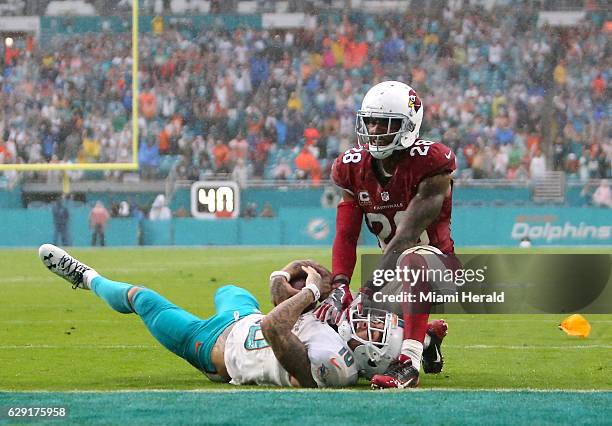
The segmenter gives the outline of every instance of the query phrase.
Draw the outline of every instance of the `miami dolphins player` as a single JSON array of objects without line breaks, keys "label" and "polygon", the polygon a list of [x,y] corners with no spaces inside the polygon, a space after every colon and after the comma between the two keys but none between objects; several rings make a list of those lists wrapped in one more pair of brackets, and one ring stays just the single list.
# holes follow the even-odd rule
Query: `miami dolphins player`
[{"label": "miami dolphins player", "polygon": [[[44,244],[39,249],[39,258],[49,270],[72,284],[72,288],[90,290],[117,312],[138,314],[152,335],[166,348],[187,361],[214,381],[227,382],[237,385],[248,384],[307,387],[342,387],[356,384],[358,369],[348,343],[330,327],[317,321],[311,312],[301,314],[330,290],[331,275],[326,269],[312,261],[295,261],[280,271],[273,272],[270,279],[271,292],[276,306],[269,314],[263,315],[254,296],[244,289],[231,285],[218,288],[214,298],[216,314],[207,319],[201,319],[180,308],[150,289],[107,279],[60,248],[50,244]],[[293,288],[287,283],[302,271],[307,273],[305,287],[299,291]]]}]

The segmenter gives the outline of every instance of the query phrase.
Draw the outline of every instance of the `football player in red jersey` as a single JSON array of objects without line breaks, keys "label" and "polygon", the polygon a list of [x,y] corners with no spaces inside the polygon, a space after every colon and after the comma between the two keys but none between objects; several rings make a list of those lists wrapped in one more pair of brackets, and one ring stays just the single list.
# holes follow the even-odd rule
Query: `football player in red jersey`
[{"label": "football player in red jersey", "polygon": [[[455,169],[455,156],[451,149],[440,143],[419,139],[419,131],[423,116],[423,105],[418,95],[409,85],[396,81],[386,81],[373,86],[364,97],[361,109],[357,112],[356,129],[359,146],[343,153],[335,161],[332,170],[332,179],[343,191],[343,199],[337,208],[336,231],[332,255],[332,275],[336,288],[317,310],[318,319],[338,322],[345,310],[352,302],[349,284],[356,262],[356,248],[364,215],[369,230],[376,235],[383,253],[379,268],[395,269],[398,257],[407,250],[419,245],[433,246],[444,254],[453,254],[454,248],[450,232],[452,198],[451,174]],[[400,357],[381,375],[372,377],[373,387],[413,387],[418,385],[421,358],[425,372],[438,373],[442,367],[440,344],[448,326],[441,320],[428,323],[430,307],[406,302],[399,312],[404,318],[404,340]],[[367,305],[375,289],[370,282],[359,291],[362,304]],[[404,265],[419,267],[424,260],[421,256],[404,257]],[[423,354],[423,343],[426,337],[431,340],[428,351]]]}]

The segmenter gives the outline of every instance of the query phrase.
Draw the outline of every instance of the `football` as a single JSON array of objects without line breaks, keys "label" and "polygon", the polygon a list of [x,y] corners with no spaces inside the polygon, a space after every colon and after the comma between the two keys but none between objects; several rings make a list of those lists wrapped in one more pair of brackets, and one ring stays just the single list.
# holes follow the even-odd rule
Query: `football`
[{"label": "football", "polygon": [[[303,289],[306,285],[307,273],[302,270],[293,277],[289,282],[289,283],[294,289],[299,290]],[[330,282],[331,280],[331,273],[326,268],[321,265],[317,264],[313,261],[313,266],[319,273],[325,281]],[[323,300],[329,296],[329,291],[323,291],[319,300]]]},{"label": "football", "polygon": [[299,276],[293,279],[289,282],[291,286],[297,290],[301,290],[305,286],[306,282],[306,274],[302,275],[304,276]]}]

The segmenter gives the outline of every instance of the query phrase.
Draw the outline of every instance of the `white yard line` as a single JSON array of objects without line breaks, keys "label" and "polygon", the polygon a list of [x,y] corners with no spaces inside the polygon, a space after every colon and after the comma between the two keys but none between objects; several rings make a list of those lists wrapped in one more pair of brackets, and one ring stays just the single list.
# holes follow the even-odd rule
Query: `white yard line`
[{"label": "white yard line", "polygon": [[0,324],[9,324],[13,325],[28,324],[58,324],[63,323],[68,324],[95,323],[113,323],[122,322],[122,319],[110,320],[83,319],[82,319],[75,319],[51,320],[0,320]]},{"label": "white yard line", "polygon": [[577,345],[570,345],[564,346],[560,345],[556,346],[538,345],[482,345],[479,344],[475,345],[444,345],[443,348],[464,349],[526,349],[530,350],[545,349],[591,349],[595,348],[608,349],[612,349],[612,345],[595,344]]},{"label": "white yard line", "polygon": [[5,349],[89,349],[93,350],[106,349],[152,349],[161,348],[161,346],[155,345],[99,345],[95,344],[87,345],[79,344],[81,345],[0,345],[0,350]]},{"label": "white yard line", "polygon": [[[247,389],[236,386],[228,385],[228,389],[205,389],[171,390],[164,389],[112,390],[103,391],[89,390],[49,391],[44,390],[16,391],[6,390],[0,389],[0,392],[6,392],[18,394],[24,393],[25,394],[33,393],[40,394],[93,394],[158,393],[178,394],[191,393],[245,393],[247,392],[264,393],[272,392],[283,393],[354,393],[365,392],[372,393],[371,389],[297,389],[277,388],[255,389]],[[419,387],[421,388],[407,390],[393,389],[373,392],[376,394],[384,393],[443,392],[461,392],[516,393],[520,392],[539,393],[582,393],[586,394],[605,393],[612,393],[612,390],[590,389],[543,389],[521,388],[431,388]]]},{"label": "white yard line", "polygon": [[[497,318],[493,315],[490,316],[485,314],[481,317],[486,320],[491,323],[506,322],[529,322],[527,323],[538,322],[559,323],[559,320],[550,318],[537,318],[540,314],[523,314],[525,315],[532,315],[535,317],[529,318],[503,319]],[[480,315],[476,316],[477,317],[461,318],[449,317],[448,321],[451,325],[455,322],[472,322],[477,319]],[[606,320],[594,318],[594,319],[589,318],[589,323],[612,323],[612,320]],[[432,316],[436,318],[444,318],[444,314],[438,315],[434,313]],[[553,315],[561,317],[565,317],[564,314],[542,314],[548,316]],[[594,315],[611,315],[609,314],[591,314]],[[499,314],[502,315],[509,315],[507,314]],[[459,315],[465,315],[464,313]],[[519,315],[524,315],[522,314],[516,314]]]},{"label": "white yard line", "polygon": [[[451,345],[444,345],[445,348],[478,350],[481,349],[518,349],[522,350],[553,349],[557,350],[570,349],[612,349],[612,345],[598,344],[572,345],[563,346],[563,345],[552,346],[540,345]],[[91,349],[95,350],[102,349],[153,349],[162,347],[155,345],[99,345],[95,344],[87,345],[82,344],[76,345],[45,345],[28,344],[24,345],[0,345],[0,350],[3,349]]]}]

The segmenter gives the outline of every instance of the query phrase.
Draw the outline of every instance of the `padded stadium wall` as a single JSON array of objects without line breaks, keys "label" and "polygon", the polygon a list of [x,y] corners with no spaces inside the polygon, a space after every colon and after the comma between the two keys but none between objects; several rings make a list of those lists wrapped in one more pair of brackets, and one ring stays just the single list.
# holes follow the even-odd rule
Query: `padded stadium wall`
[{"label": "padded stadium wall", "polygon": [[[142,232],[141,242],[145,245],[205,246],[210,245],[310,245],[331,246],[335,231],[335,209],[302,208],[281,208],[275,218],[198,220],[191,218],[176,218],[161,223],[145,220],[140,223],[135,218],[114,218],[109,221],[106,234],[107,246],[133,246],[139,243],[138,234]],[[475,246],[500,247],[516,247],[523,236],[529,236],[534,247],[543,246],[612,246],[612,224],[609,210],[591,207],[487,207],[456,206],[453,211],[452,234],[457,247]],[[53,240],[52,214],[50,209],[5,209],[0,210],[4,230],[0,234],[0,246],[34,247]],[[89,208],[72,208],[71,213],[70,230],[73,246],[89,246],[91,235],[88,226]],[[376,246],[375,238],[364,228],[361,235],[363,245]]]},{"label": "padded stadium wall", "polygon": [[[454,208],[470,205],[474,207],[489,206],[511,206],[518,207],[535,206],[531,201],[531,193],[528,187],[487,188],[462,186],[457,188],[453,194]],[[241,191],[241,201],[244,206],[253,201],[260,209],[265,203],[269,203],[275,212],[287,206],[296,207],[308,207],[319,206],[324,192],[323,188],[305,188],[281,190],[277,188],[250,188]],[[159,192],[147,192],[143,191],[128,193],[123,192],[95,191],[88,191],[85,195],[86,202],[92,204],[101,200],[107,207],[114,203],[129,199],[141,206],[150,206]],[[22,195],[20,186],[10,190],[0,190],[0,209],[8,208],[18,209],[22,207]],[[581,193],[582,186],[567,187],[566,198],[566,207],[584,207],[588,201]],[[190,190],[184,188],[177,190],[170,205],[171,210],[175,211],[180,208],[190,210]]]}]

